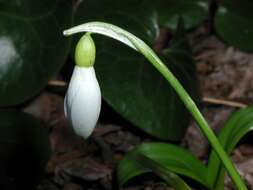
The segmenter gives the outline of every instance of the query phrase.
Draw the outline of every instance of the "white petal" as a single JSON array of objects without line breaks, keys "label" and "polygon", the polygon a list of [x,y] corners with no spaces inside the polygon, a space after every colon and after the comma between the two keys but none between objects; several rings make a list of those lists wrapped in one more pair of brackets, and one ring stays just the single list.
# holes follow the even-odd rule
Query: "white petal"
[{"label": "white petal", "polygon": [[96,78],[95,72],[93,67],[83,67],[75,66],[66,96],[64,102],[64,108],[65,114],[73,128],[76,133],[80,136],[87,138],[91,134],[93,130],[96,125],[99,115],[101,107],[101,95],[100,88],[98,82]]}]

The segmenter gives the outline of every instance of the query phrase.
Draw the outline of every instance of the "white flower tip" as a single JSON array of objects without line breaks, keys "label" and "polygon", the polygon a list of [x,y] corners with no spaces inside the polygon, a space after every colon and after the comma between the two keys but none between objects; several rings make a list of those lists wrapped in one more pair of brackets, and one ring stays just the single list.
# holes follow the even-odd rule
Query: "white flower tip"
[{"label": "white flower tip", "polygon": [[99,85],[95,75],[94,67],[83,67],[75,66],[75,67],[69,86],[64,102],[64,110],[65,114],[77,135],[82,136],[84,139],[90,136],[95,127],[99,117],[101,106],[101,94]]}]

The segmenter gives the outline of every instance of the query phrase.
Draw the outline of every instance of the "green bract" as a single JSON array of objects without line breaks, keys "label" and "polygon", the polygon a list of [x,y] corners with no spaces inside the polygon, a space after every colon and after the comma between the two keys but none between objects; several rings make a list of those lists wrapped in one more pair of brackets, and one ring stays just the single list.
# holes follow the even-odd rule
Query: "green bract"
[{"label": "green bract", "polygon": [[83,67],[91,67],[93,66],[95,62],[96,50],[94,42],[90,35],[90,33],[86,33],[79,41],[76,47],[75,52],[75,61],[78,66]]}]

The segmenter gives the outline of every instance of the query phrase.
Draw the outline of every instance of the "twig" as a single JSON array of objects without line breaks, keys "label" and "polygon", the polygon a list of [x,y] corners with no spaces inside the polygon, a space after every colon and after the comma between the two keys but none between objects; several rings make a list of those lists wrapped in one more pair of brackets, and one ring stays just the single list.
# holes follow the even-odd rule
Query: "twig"
[{"label": "twig", "polygon": [[[227,100],[219,99],[208,97],[203,97],[202,101],[204,102],[213,104],[222,105],[233,107],[244,108],[248,106],[249,105],[238,102]],[[67,85],[67,82],[58,80],[52,80],[48,82],[48,85],[53,86],[63,87]]]},{"label": "twig", "polygon": [[219,99],[207,97],[204,97],[202,100],[202,101],[207,103],[216,104],[228,106],[233,107],[244,108],[248,106],[248,105],[238,102],[226,100]]},{"label": "twig", "polygon": [[56,80],[52,80],[48,82],[48,85],[53,86],[63,87],[67,85],[68,84],[64,81]]}]

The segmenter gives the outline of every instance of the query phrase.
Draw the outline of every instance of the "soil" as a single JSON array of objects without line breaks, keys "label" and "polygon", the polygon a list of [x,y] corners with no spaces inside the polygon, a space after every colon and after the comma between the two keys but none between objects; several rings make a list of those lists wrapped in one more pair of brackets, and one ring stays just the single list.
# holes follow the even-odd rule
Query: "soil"
[{"label": "soil", "polygon": [[[43,122],[50,132],[50,139],[53,152],[52,156],[47,165],[45,177],[38,186],[38,190],[105,190],[118,189],[115,173],[115,168],[126,152],[144,140],[143,134],[136,130],[127,122],[115,113],[107,105],[102,108],[103,116],[92,136],[88,140],[84,140],[75,135],[69,126],[64,116],[63,105],[63,100],[66,89],[65,85],[61,83],[57,85],[51,83],[47,89],[24,109],[24,111],[33,114]],[[251,82],[253,78],[253,54],[246,53],[229,47],[209,31],[208,27],[203,25],[198,28],[189,34],[189,39],[197,65],[197,70],[201,91],[203,96],[202,111],[207,119],[211,127],[217,132],[233,111],[253,103],[253,83]],[[253,137],[250,133],[237,147],[233,152],[232,158],[241,174],[246,181],[250,189],[253,189],[253,147],[252,143],[249,139]],[[189,127],[181,144],[183,146],[192,152],[204,162],[207,159],[210,149],[209,145],[193,121]],[[128,190],[171,190],[158,178],[153,177],[131,182],[122,189]],[[226,179],[226,189],[232,190],[233,186],[228,176]],[[163,35],[168,34],[163,29]]]}]

